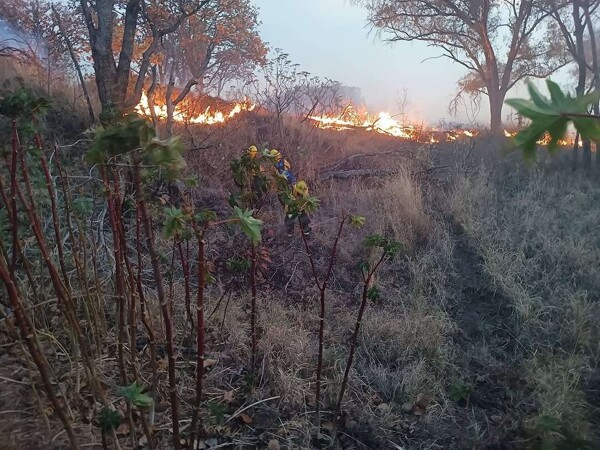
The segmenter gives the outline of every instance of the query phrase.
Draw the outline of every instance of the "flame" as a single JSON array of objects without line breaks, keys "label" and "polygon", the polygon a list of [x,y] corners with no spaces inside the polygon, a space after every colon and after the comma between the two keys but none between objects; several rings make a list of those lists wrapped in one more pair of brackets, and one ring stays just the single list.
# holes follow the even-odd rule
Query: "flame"
[{"label": "flame", "polygon": [[[542,145],[544,146],[549,145],[551,139],[549,134],[545,133],[543,137],[536,141],[537,145]],[[574,144],[574,138],[568,140],[566,139],[558,139],[558,146],[565,146]],[[509,138],[513,138],[517,135],[518,131],[510,130],[505,129],[503,132],[505,137]]]},{"label": "flame", "polygon": [[308,118],[318,123],[319,128],[340,130],[361,128],[370,131],[376,131],[380,133],[402,138],[407,139],[414,140],[418,134],[418,130],[413,125],[404,125],[396,120],[388,112],[380,112],[375,118],[366,113],[361,114],[352,107],[348,106],[340,116],[336,117],[324,115],[325,116],[311,116]]},{"label": "flame", "polygon": [[[173,120],[174,122],[212,125],[222,123],[243,111],[253,111],[257,105],[247,101],[236,103],[229,112],[219,111],[211,111],[209,106],[201,113],[197,115],[191,115],[185,110],[189,110],[183,102],[177,105],[173,112]],[[146,92],[142,92],[141,100],[135,108],[135,113],[149,117],[151,116],[151,110]],[[168,117],[166,105],[161,105],[153,104],[154,112],[159,119],[165,119]]]},{"label": "flame", "polygon": [[325,115],[321,116],[311,116],[308,118],[316,123],[319,128],[336,130],[361,129],[368,131],[373,131],[407,140],[424,143],[434,144],[440,142],[440,140],[453,141],[467,137],[468,138],[474,137],[479,133],[475,130],[471,130],[457,129],[449,131],[439,131],[433,128],[425,131],[422,126],[418,127],[414,125],[407,125],[397,120],[390,114],[386,112],[380,112],[377,116],[372,116],[367,113],[359,113],[352,106],[348,106],[340,115],[336,116]]}]

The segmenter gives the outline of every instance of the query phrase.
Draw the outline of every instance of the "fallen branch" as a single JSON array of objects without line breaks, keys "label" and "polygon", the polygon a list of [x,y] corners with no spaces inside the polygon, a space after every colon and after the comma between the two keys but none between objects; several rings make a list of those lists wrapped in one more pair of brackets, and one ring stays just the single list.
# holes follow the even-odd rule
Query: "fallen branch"
[{"label": "fallen branch", "polygon": [[351,169],[349,170],[333,171],[322,173],[318,176],[319,181],[325,181],[331,179],[347,179],[355,177],[362,177],[383,176],[392,175],[397,173],[397,170],[370,169]]}]

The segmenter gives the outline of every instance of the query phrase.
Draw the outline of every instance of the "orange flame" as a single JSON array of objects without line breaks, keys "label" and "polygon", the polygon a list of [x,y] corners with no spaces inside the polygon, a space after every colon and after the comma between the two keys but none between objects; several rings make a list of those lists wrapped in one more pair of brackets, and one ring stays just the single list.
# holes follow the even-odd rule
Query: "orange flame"
[{"label": "orange flame", "polygon": [[[210,111],[211,107],[209,105],[204,112],[194,116],[189,115],[185,110],[178,105],[174,108],[173,115],[174,122],[212,125],[222,123],[243,111],[253,111],[257,105],[250,102],[239,102],[234,104],[233,108],[229,112],[219,111]],[[141,100],[135,108],[135,113],[149,117],[151,116],[151,110],[146,92],[142,92]],[[167,106],[154,104],[153,109],[156,116],[160,119],[168,119]]]},{"label": "orange flame", "polygon": [[319,128],[340,130],[361,128],[370,131],[374,130],[380,133],[402,138],[407,139],[414,140],[418,134],[418,130],[413,125],[404,125],[396,120],[388,112],[381,112],[375,118],[367,114],[360,114],[353,107],[347,107],[341,116],[336,117],[324,115],[325,116],[311,116],[308,118],[318,123]]},{"label": "orange flame", "polygon": [[341,115],[335,116],[326,115],[320,116],[311,116],[308,118],[316,123],[319,128],[336,130],[361,129],[368,131],[373,131],[411,141],[434,144],[440,142],[441,139],[448,141],[455,141],[466,137],[470,138],[475,136],[479,133],[475,130],[454,129],[456,130],[442,132],[432,129],[424,132],[423,127],[417,127],[414,125],[407,125],[397,120],[390,114],[386,112],[381,112],[376,116],[372,116],[367,113],[358,113],[353,107],[348,106]]},{"label": "orange flame", "polygon": [[[538,145],[542,145],[544,146],[549,144],[551,140],[550,135],[546,132],[543,137],[536,141]],[[565,139],[558,139],[558,146],[565,146],[574,144],[574,139],[567,140]],[[517,135],[518,131],[510,130],[505,129],[503,132],[505,137],[509,138],[513,138]]]}]

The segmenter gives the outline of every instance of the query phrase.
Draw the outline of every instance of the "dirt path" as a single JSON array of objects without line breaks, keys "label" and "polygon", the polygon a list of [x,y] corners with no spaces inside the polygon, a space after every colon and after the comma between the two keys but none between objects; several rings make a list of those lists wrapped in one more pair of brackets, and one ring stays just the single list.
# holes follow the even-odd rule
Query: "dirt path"
[{"label": "dirt path", "polygon": [[[459,226],[455,226],[455,240],[454,259],[462,294],[450,312],[458,328],[454,341],[459,353],[456,361],[464,383],[472,388],[468,403],[461,425],[463,434],[466,438],[459,447],[467,449],[503,449],[522,448],[523,440],[515,438],[521,426],[521,418],[528,412],[525,407],[531,394],[528,390],[521,365],[527,354],[516,338],[515,319],[509,300],[493,288],[483,268],[483,260]],[[482,424],[487,424],[485,429],[480,429]]]}]

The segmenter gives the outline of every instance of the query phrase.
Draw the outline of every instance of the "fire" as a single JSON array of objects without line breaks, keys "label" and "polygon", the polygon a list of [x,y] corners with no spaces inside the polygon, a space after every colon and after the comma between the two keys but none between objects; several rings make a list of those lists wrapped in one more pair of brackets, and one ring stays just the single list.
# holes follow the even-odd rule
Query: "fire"
[{"label": "fire", "polygon": [[380,133],[411,140],[415,140],[418,130],[413,125],[404,125],[396,120],[388,112],[381,112],[375,118],[366,113],[361,114],[352,107],[348,106],[341,115],[337,117],[324,115],[325,116],[310,116],[309,118],[318,124],[319,128],[340,130],[361,128],[370,131],[374,130]]},{"label": "fire", "polygon": [[308,118],[316,123],[319,128],[336,130],[363,129],[367,131],[373,131],[411,141],[433,144],[441,141],[439,140],[454,141],[467,137],[468,138],[474,137],[479,133],[475,130],[469,130],[459,129],[448,131],[439,131],[435,129],[425,130],[422,126],[408,125],[395,119],[392,115],[386,112],[380,112],[377,116],[372,116],[367,113],[359,113],[353,107],[349,106],[339,116],[311,116]]},{"label": "fire", "polygon": [[[243,111],[253,111],[257,105],[250,102],[237,102],[229,112],[219,111],[211,111],[210,105],[202,113],[195,115],[191,115],[186,111],[190,109],[185,106],[185,102],[178,104],[173,111],[173,120],[174,122],[212,125],[222,123]],[[136,113],[150,117],[151,115],[151,110],[146,92],[142,92],[141,100],[135,108]],[[165,119],[168,117],[166,105],[153,104],[154,114],[160,119]]]},{"label": "fire", "polygon": [[[544,146],[550,144],[550,135],[546,133],[544,136],[537,141],[537,145],[542,145]],[[558,146],[565,146],[574,144],[574,139],[567,140],[565,139],[558,139]],[[518,131],[510,130],[505,129],[503,132],[505,137],[509,138],[513,138],[517,135]]]}]

